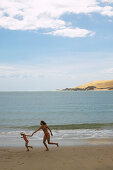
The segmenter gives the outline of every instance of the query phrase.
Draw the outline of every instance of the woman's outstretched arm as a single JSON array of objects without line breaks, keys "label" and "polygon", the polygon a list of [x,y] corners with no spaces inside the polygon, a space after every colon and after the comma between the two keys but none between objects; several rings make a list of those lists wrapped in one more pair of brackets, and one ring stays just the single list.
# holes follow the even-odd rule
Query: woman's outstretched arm
[{"label": "woman's outstretched arm", "polygon": [[47,125],[47,127],[49,130],[51,134],[52,137],[53,135],[51,130]]},{"label": "woman's outstretched arm", "polygon": [[35,133],[41,129],[41,127],[39,128],[35,131],[32,133],[32,137],[34,134]]}]

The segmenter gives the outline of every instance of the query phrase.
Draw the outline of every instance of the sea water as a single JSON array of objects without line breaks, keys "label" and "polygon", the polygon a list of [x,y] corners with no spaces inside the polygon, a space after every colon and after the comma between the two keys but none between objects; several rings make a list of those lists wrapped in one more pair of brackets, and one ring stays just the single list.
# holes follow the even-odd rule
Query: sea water
[{"label": "sea water", "polygon": [[[113,91],[57,91],[53,92],[0,92],[0,146],[20,146],[24,143],[20,137],[20,132],[23,131],[30,134],[39,127],[41,119],[42,120],[46,121],[48,125],[52,128],[54,136],[53,135],[52,140],[60,142],[61,145],[73,145],[83,143],[85,142],[88,143],[88,139],[98,139],[113,138]],[[30,140],[35,145],[40,145],[43,138],[43,132],[41,131],[35,134]]]}]

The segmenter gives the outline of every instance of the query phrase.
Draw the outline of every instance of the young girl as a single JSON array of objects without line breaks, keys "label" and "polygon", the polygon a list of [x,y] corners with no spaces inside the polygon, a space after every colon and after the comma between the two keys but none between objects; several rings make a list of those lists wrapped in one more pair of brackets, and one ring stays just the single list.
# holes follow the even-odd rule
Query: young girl
[{"label": "young girl", "polygon": [[22,139],[23,138],[25,141],[25,145],[27,149],[28,152],[30,147],[31,148],[33,149],[33,147],[32,146],[28,146],[29,141],[28,140],[26,136],[31,137],[33,135],[26,135],[25,133],[21,132],[20,134]]},{"label": "young girl", "polygon": [[39,129],[38,129],[34,132],[32,134],[33,137],[34,133],[35,133],[41,129],[42,129],[44,133],[43,142],[44,146],[45,144],[46,150],[47,152],[49,150],[47,145],[46,142],[47,139],[48,144],[55,144],[58,148],[58,143],[54,143],[50,142],[50,135],[48,131],[48,128],[51,134],[52,137],[53,135],[51,130],[44,121],[41,121],[40,124],[41,125]]}]

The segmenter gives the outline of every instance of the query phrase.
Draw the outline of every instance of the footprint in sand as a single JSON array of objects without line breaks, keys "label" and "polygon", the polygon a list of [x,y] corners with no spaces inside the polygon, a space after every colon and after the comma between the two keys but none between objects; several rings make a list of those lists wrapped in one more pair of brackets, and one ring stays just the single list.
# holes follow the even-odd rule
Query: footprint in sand
[{"label": "footprint in sand", "polygon": [[19,165],[24,165],[24,163],[20,163]]}]

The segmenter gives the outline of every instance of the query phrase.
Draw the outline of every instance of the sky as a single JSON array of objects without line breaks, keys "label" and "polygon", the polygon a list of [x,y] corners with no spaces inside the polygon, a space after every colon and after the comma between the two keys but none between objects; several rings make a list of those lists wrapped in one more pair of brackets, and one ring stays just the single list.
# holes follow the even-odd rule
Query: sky
[{"label": "sky", "polygon": [[108,80],[113,79],[113,0],[40,0],[0,0],[0,91],[53,91],[57,89],[62,89],[71,87],[75,87],[90,81],[101,80]]}]

